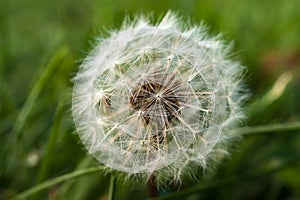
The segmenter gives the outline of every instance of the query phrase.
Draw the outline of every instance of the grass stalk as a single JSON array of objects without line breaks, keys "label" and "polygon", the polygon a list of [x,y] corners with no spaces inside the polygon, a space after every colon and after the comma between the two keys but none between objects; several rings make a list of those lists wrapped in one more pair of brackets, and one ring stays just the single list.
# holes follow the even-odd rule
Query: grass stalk
[{"label": "grass stalk", "polygon": [[101,166],[96,166],[98,167],[93,167],[75,171],[49,180],[39,184],[19,194],[12,199],[15,200],[19,200],[24,199],[30,196],[31,195],[36,193],[42,190],[50,187],[57,184],[67,180],[75,179],[76,178],[90,174],[99,172],[103,170],[103,167]]}]

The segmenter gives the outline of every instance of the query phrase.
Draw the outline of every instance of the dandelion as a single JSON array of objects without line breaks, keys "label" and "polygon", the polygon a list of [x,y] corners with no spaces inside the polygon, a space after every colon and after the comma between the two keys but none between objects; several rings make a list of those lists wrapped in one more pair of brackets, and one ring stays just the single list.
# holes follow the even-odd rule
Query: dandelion
[{"label": "dandelion", "polygon": [[244,68],[236,62],[227,59],[228,49],[218,37],[212,38],[208,37],[204,26],[186,28],[173,13],[167,13],[160,23],[154,25],[142,18],[130,23],[125,23],[120,31],[113,32],[110,37],[101,41],[85,59],[74,79],[73,100],[72,111],[78,134],[88,152],[107,167],[133,175],[155,176],[157,181],[180,181],[183,174],[193,173],[193,166],[207,167],[207,163],[217,160],[216,152],[225,152],[223,142],[229,137],[227,129],[242,117],[239,105],[240,101],[246,96],[241,93],[240,79]]}]

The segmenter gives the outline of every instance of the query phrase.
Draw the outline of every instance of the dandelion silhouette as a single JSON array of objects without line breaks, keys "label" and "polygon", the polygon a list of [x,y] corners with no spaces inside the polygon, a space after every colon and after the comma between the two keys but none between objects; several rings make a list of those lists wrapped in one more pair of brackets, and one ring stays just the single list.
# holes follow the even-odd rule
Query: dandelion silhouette
[{"label": "dandelion silhouette", "polygon": [[126,23],[121,31],[112,33],[110,37],[102,41],[87,57],[82,64],[75,78],[72,109],[77,131],[85,147],[91,155],[110,168],[128,173],[129,175],[142,174],[150,177],[153,173],[158,181],[169,180],[179,181],[182,174],[191,172],[191,165],[197,165],[205,168],[208,161],[213,160],[213,154],[222,147],[223,140],[228,137],[226,129],[242,117],[238,104],[245,97],[240,92],[240,78],[244,69],[237,63],[226,59],[228,50],[223,43],[216,38],[207,38],[204,27],[195,27],[185,30],[175,15],[169,13],[156,25],[151,25],[146,19],[139,19],[131,24]]}]

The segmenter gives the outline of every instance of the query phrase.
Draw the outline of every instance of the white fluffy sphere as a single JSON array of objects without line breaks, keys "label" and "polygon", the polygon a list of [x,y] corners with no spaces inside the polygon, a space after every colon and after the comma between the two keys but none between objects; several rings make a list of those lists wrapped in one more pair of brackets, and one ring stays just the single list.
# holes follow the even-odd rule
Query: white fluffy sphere
[{"label": "white fluffy sphere", "polygon": [[159,24],[153,25],[144,19],[140,19],[132,24],[128,23],[118,32],[112,33],[110,37],[101,41],[85,59],[80,68],[75,78],[72,109],[77,131],[88,152],[102,163],[111,168],[131,174],[154,174],[158,177],[178,180],[191,163],[205,167],[208,159],[218,144],[226,138],[226,130],[230,124],[236,121],[242,116],[238,104],[244,96],[240,94],[240,78],[244,68],[237,63],[227,59],[227,49],[219,39],[207,37],[204,27],[192,27],[188,29],[179,23],[175,15],[168,13]]}]

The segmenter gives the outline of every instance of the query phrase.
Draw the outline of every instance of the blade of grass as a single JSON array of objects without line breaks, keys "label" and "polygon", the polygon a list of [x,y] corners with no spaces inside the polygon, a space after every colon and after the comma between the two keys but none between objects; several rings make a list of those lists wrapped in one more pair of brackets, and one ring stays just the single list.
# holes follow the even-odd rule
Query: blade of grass
[{"label": "blade of grass", "polygon": [[[93,167],[81,170],[78,170],[49,180],[45,182],[35,186],[17,195],[14,199],[22,199],[35,193],[41,190],[52,186],[58,183],[75,178],[89,174],[95,173],[100,171],[105,168],[101,166],[99,167]],[[300,122],[294,122],[289,124],[284,123],[267,125],[255,127],[248,127],[244,133],[245,134],[255,133],[255,131],[262,134],[263,133],[274,132],[279,131],[283,131],[300,130]],[[215,182],[210,185],[201,185],[186,191],[179,192],[178,196],[189,194],[193,192],[212,188],[223,184],[227,184],[235,182],[236,178],[240,177],[234,177],[219,182]],[[297,159],[292,159],[292,161],[285,165],[257,175],[257,174],[249,176],[247,175],[245,176],[245,180],[267,175],[271,174],[280,170],[286,167],[291,165],[291,163],[294,164]],[[164,197],[154,198],[157,199],[170,199],[173,194]]]},{"label": "blade of grass", "polygon": [[[57,192],[57,197],[58,199],[62,199],[65,195],[67,195],[70,190],[75,188],[74,183],[75,180],[70,180],[65,182],[64,182],[59,188]],[[75,171],[80,170],[87,168],[92,167],[93,159],[92,157],[86,156],[78,163],[75,169]],[[74,194],[71,196],[75,196]]]},{"label": "blade of grass", "polygon": [[49,63],[45,70],[41,75],[40,77],[34,85],[27,98],[22,108],[19,113],[15,122],[11,136],[11,139],[14,143],[18,138],[19,134],[20,134],[23,127],[38,97],[42,90],[53,74],[56,69],[59,65],[59,64],[65,56],[66,55],[68,51],[65,47],[61,47],[53,57]]},{"label": "blade of grass", "polygon": [[264,125],[260,125],[256,126],[239,128],[232,131],[234,134],[235,135],[248,136],[261,135],[266,134],[271,132],[282,133],[286,133],[284,132],[291,131],[300,130],[300,121],[293,121],[295,122],[277,123]]},{"label": "blade of grass", "polygon": [[[40,77],[35,83],[18,115],[13,127],[12,131],[7,139],[4,150],[1,155],[2,162],[7,163],[5,170],[7,172],[13,171],[14,167],[13,167],[19,157],[19,152],[22,147],[17,143],[20,139],[21,133],[24,126],[29,115],[33,108],[36,101],[42,90],[50,79],[55,71],[59,66],[59,64],[66,55],[68,51],[66,47],[61,47],[52,58]],[[9,158],[6,156],[9,155]]]},{"label": "blade of grass", "polygon": [[[63,103],[59,101],[58,106],[57,106],[53,124],[50,135],[49,142],[48,142],[44,152],[42,161],[38,172],[37,179],[36,183],[40,183],[44,180],[46,179],[49,168],[51,165],[53,155],[55,155],[54,151],[55,147],[59,134],[60,128],[62,121],[64,112],[63,107]],[[37,195],[36,199],[40,199]]]},{"label": "blade of grass", "polygon": [[64,106],[62,102],[59,102],[57,107],[55,116],[54,118],[55,120],[52,127],[49,140],[46,147],[45,146],[45,151],[43,155],[43,157],[40,168],[39,169],[37,179],[37,183],[39,183],[44,180],[47,176],[48,169],[52,160],[52,155],[54,155],[54,151],[55,145],[57,141],[59,134],[60,127],[62,122],[64,112],[63,107]]},{"label": "blade of grass", "polygon": [[270,90],[265,93],[261,98],[257,98],[258,100],[256,101],[248,107],[248,114],[247,114],[249,118],[253,116],[267,108],[270,105],[281,97],[284,93],[286,89],[289,84],[293,79],[293,75],[290,71],[286,71],[279,77],[270,89]]},{"label": "blade of grass", "polygon": [[235,154],[234,159],[227,163],[222,170],[222,174],[231,174],[238,170],[239,166],[243,166],[247,161],[243,158],[251,156],[253,149],[259,148],[260,141],[264,139],[259,137],[263,136],[270,137],[274,135],[285,134],[284,138],[286,134],[292,135],[290,134],[296,134],[300,133],[300,121],[293,121],[295,122],[278,123],[261,125],[246,127],[238,128],[234,130],[230,131],[233,135],[232,137],[229,137],[225,140],[232,141],[240,140],[241,136],[248,139],[239,147],[239,153]]},{"label": "blade of grass", "polygon": [[258,179],[264,177],[269,176],[294,165],[300,164],[299,159],[295,158],[287,161],[285,163],[268,170],[261,172],[250,173],[243,175],[236,176],[221,180],[210,182],[211,183],[200,184],[194,187],[178,192],[174,192],[164,196],[153,198],[148,199],[151,200],[159,200],[176,199],[180,197],[187,196],[194,193],[199,193],[199,192],[211,189],[215,189],[221,187],[227,186],[243,182]]},{"label": "blade of grass", "polygon": [[[63,199],[70,196],[74,199],[84,199],[97,198],[92,195],[102,196],[106,195],[107,197],[107,189],[109,189],[109,184],[106,184],[110,181],[109,180],[110,177],[106,176],[101,176],[101,177],[91,174],[78,178],[80,179],[72,180],[68,180],[63,183],[57,188],[56,193],[56,199]],[[75,170],[85,169],[90,167],[95,166],[95,163],[98,163],[95,159],[87,155],[75,168]]]},{"label": "blade of grass", "polygon": [[12,199],[17,200],[24,199],[26,198],[33,194],[34,194],[42,190],[50,187],[54,185],[62,182],[68,180],[73,179],[90,174],[99,172],[103,170],[105,168],[102,166],[96,166],[98,167],[93,167],[81,170],[75,171],[49,180],[39,184],[19,194]]}]

